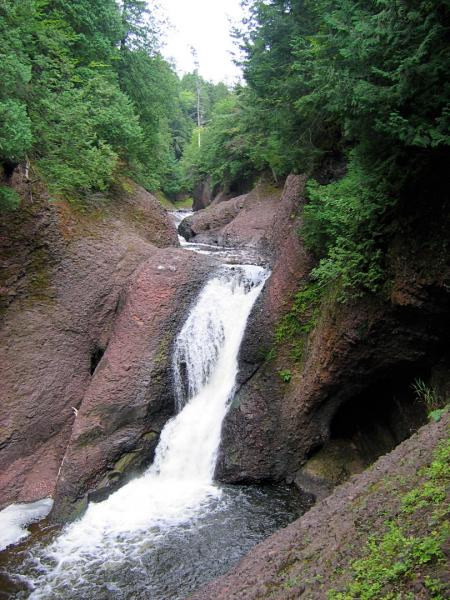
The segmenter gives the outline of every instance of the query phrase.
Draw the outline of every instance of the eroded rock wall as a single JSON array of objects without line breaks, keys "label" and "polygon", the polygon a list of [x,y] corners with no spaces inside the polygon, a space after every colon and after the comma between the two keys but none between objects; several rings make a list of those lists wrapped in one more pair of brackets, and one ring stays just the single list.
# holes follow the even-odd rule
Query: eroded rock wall
[{"label": "eroded rock wall", "polygon": [[107,198],[102,196],[91,198],[88,204],[75,207],[62,202],[49,203],[44,190],[34,190],[32,204],[27,193],[20,210],[2,215],[0,242],[2,263],[1,290],[1,319],[0,342],[2,350],[2,363],[0,419],[1,430],[0,451],[0,508],[14,501],[31,501],[53,494],[58,473],[71,433],[75,414],[91,381],[92,364],[109,343],[114,322],[130,277],[139,265],[157,252],[157,247],[178,245],[175,229],[167,215],[155,198],[129,181]]},{"label": "eroded rock wall", "polygon": [[[222,435],[222,444],[216,471],[217,476],[222,480],[253,482],[274,478],[273,462],[285,440],[281,438],[279,427],[283,426],[280,420],[286,386],[279,377],[276,364],[268,359],[268,354],[273,345],[273,335],[276,324],[289,307],[292,296],[301,284],[307,280],[314,261],[304,248],[298,233],[302,225],[302,208],[305,202],[304,195],[305,177],[291,175],[286,182],[280,200],[271,202],[272,218],[265,221],[263,250],[270,256],[272,273],[252,313],[240,352],[239,388],[232,406],[225,420]],[[252,222],[256,222],[260,210],[254,210]],[[232,229],[237,232],[239,227],[235,224]]]},{"label": "eroded rock wall", "polygon": [[197,212],[187,218],[180,224],[179,231],[188,241],[236,247],[247,247],[258,250],[263,253],[268,254],[268,246],[272,239],[272,234],[280,207],[281,190],[262,182],[250,192],[209,206],[205,209]]}]

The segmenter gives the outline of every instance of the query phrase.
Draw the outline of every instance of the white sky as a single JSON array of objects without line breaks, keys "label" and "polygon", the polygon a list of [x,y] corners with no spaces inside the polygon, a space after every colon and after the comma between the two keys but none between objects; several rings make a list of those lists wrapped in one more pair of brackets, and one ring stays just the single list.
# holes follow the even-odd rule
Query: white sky
[{"label": "white sky", "polygon": [[190,47],[194,46],[197,50],[199,65],[199,72],[204,78],[215,82],[224,81],[229,84],[235,83],[240,75],[239,69],[233,65],[231,53],[235,50],[230,34],[231,26],[241,20],[243,15],[239,0],[158,0],[162,10],[173,26],[166,31],[163,53],[166,57],[174,60],[177,70],[180,74],[193,71],[194,67]]}]

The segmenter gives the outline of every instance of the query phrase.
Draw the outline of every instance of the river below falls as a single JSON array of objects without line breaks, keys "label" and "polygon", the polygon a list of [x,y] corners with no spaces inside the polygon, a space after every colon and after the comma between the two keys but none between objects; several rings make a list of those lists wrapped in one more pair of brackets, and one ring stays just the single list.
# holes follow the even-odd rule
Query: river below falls
[{"label": "river below falls", "polygon": [[[117,540],[108,560],[86,557],[82,570],[75,573],[62,566],[59,577],[52,583],[52,589],[41,589],[37,596],[51,600],[61,599],[98,600],[122,599],[171,600],[184,599],[201,585],[222,574],[234,565],[256,544],[302,515],[308,506],[305,500],[288,486],[216,486],[216,494],[205,500],[199,509],[185,520],[171,526],[154,525]],[[57,558],[44,557],[43,549],[57,533],[53,531],[46,534],[42,530],[31,540],[0,556],[0,568],[3,572],[3,581],[0,587],[0,598],[28,598],[32,593],[32,585],[39,587],[45,572],[57,563]]]},{"label": "river below falls", "polygon": [[[91,504],[79,520],[60,529],[41,523],[30,526],[31,536],[0,554],[0,598],[65,599],[89,600],[118,599],[175,600],[185,598],[203,584],[223,574],[256,544],[302,515],[309,506],[308,500],[289,486],[241,486],[221,485],[213,481],[222,423],[234,393],[239,349],[249,314],[270,273],[267,269],[254,263],[249,252],[182,243],[190,251],[212,254],[222,262],[205,285],[175,341],[172,369],[175,383],[178,412],[163,428],[153,464],[144,474],[131,481],[102,502]],[[180,215],[172,215],[179,223]]]}]

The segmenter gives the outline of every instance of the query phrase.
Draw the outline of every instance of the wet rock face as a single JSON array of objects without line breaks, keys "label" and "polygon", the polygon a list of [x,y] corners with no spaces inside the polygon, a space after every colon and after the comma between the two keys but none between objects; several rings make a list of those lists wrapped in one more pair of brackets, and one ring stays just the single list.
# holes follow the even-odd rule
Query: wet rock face
[{"label": "wet rock face", "polygon": [[[372,407],[383,400],[395,403],[395,390],[400,383],[405,391],[410,389],[415,377],[432,375],[434,366],[440,362],[445,351],[445,333],[450,325],[450,304],[447,292],[441,289],[441,299],[437,302],[435,293],[431,293],[428,301],[421,307],[402,309],[388,304],[359,302],[324,314],[321,322],[311,337],[304,362],[289,383],[284,383],[276,372],[285,363],[274,361],[254,363],[254,374],[243,383],[225,424],[219,476],[226,481],[255,481],[292,479],[309,456],[330,438],[330,426],[339,408],[356,399],[370,413]],[[391,445],[372,455],[374,459],[408,436],[424,419],[424,411],[421,416],[413,414],[405,422],[404,431],[392,437]],[[389,424],[380,419],[379,427],[389,434]],[[303,488],[307,491],[314,491],[306,485],[303,479]],[[348,420],[354,419],[356,415],[349,411]],[[383,396],[378,397],[374,393],[377,389]],[[362,432],[369,444],[369,436]],[[264,322],[264,311],[260,317]]]},{"label": "wet rock face", "polygon": [[171,365],[172,345],[177,332],[183,323],[187,311],[212,267],[209,259],[180,250],[158,250],[137,270],[126,294],[123,306],[115,322],[108,346],[97,367],[85,394],[74,424],[57,485],[53,518],[57,520],[65,520],[83,507],[87,497],[100,498],[123,482],[124,477],[150,463],[163,425],[174,412]]},{"label": "wet rock face", "polygon": [[222,433],[222,443],[216,473],[221,480],[232,482],[238,481],[253,482],[274,478],[274,460],[281,449],[280,444],[285,441],[281,439],[280,430],[283,426],[280,413],[287,387],[280,378],[273,361],[266,361],[268,353],[272,347],[273,333],[277,322],[289,306],[290,299],[302,282],[306,281],[314,263],[312,257],[305,251],[298,234],[302,221],[301,213],[305,200],[303,195],[305,178],[291,175],[287,179],[281,198],[273,205],[273,213],[264,235],[264,246],[271,260],[272,273],[252,312],[240,352],[239,388],[234,402],[225,420]]},{"label": "wet rock face", "polygon": [[12,502],[36,500],[53,494],[56,480],[75,419],[74,409],[79,409],[91,379],[91,372],[99,355],[108,345],[114,321],[121,307],[124,291],[132,274],[139,265],[158,251],[155,246],[178,245],[176,231],[166,213],[152,196],[140,188],[130,185],[126,192],[118,189],[112,198],[94,198],[85,211],[75,212],[70,206],[62,204],[50,205],[35,191],[33,204],[24,206],[14,214],[4,212],[0,226],[0,238],[2,265],[0,288],[2,366],[0,418],[0,508]]}]

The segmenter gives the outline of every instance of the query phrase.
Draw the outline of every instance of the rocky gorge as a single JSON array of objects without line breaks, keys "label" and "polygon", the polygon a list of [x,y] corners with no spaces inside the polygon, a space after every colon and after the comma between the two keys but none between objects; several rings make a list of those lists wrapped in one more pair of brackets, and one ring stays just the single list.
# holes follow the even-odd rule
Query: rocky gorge
[{"label": "rocky gorge", "polygon": [[[434,449],[448,433],[448,418],[426,426],[427,409],[413,388],[418,378],[428,383],[442,399],[448,397],[450,386],[447,334],[450,323],[450,269],[440,246],[425,244],[431,229],[434,238],[446,239],[446,221],[410,222],[392,236],[388,253],[389,287],[381,297],[361,297],[342,304],[335,289],[315,300],[302,317],[307,325],[299,335],[300,352],[292,353],[291,342],[277,335],[299,289],[308,286],[315,260],[301,239],[306,176],[290,175],[283,186],[276,187],[263,181],[247,194],[211,204],[183,220],[178,230],[190,243],[250,250],[271,273],[249,317],[240,352],[235,396],[224,422],[215,478],[227,484],[292,483],[321,502],[291,527],[256,548],[232,574],[197,593],[199,598],[298,598],[322,598],[331,584],[323,586],[330,552],[328,522],[336,523],[336,540],[360,540],[350,523],[356,505],[378,503],[380,482],[395,495],[396,477],[417,485],[421,477],[412,474],[431,463]],[[171,364],[174,340],[189,309],[217,263],[213,254],[196,254],[180,247],[174,222],[152,195],[126,179],[108,195],[98,195],[84,209],[65,202],[49,203],[44,190],[36,190],[30,204],[24,192],[24,209],[0,224],[3,261],[1,331],[3,374],[1,385],[0,506],[52,497],[55,501],[50,519],[61,524],[82,514],[90,500],[100,501],[151,464],[163,426],[175,412]],[[304,576],[306,560],[313,552],[320,556],[319,566]],[[21,191],[21,174],[18,170],[12,185]],[[361,508],[359,519],[377,518]],[[394,451],[358,476],[381,455]],[[394,499],[386,504],[392,513],[396,511]]]},{"label": "rocky gorge", "polygon": [[[250,482],[288,479],[321,496],[340,480],[332,470],[352,473],[352,464],[360,470],[407,438],[424,422],[426,408],[414,399],[413,384],[420,376],[432,382],[444,398],[448,395],[448,360],[446,339],[449,323],[448,263],[439,245],[426,254],[419,252],[432,228],[438,228],[437,237],[445,239],[444,223],[422,223],[414,239],[404,234],[393,237],[389,266],[390,284],[384,297],[356,299],[341,303],[335,290],[315,304],[316,317],[308,332],[301,335],[302,350],[300,358],[288,350],[289,340],[277,346],[274,335],[283,315],[289,311],[295,291],[308,283],[314,260],[302,241],[302,211],[305,201],[303,176],[289,176],[282,193],[261,192],[258,188],[249,194],[195,213],[181,224],[180,231],[192,241],[256,247],[271,263],[272,275],[259,300],[248,326],[240,356],[239,388],[224,425],[222,446],[216,474],[222,480]],[[324,463],[332,469],[321,481],[318,452],[321,448]],[[312,455],[319,472],[301,468]]]}]

